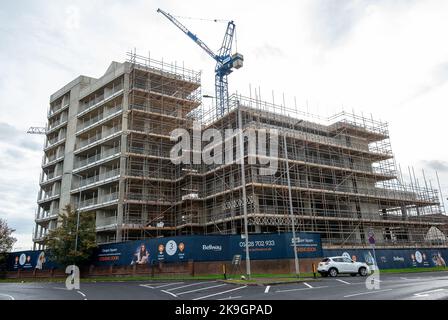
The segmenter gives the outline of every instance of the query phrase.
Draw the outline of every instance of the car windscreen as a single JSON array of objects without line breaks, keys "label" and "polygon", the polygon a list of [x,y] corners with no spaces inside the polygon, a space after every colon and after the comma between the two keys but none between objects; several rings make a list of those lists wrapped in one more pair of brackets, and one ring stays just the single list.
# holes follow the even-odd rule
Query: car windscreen
[{"label": "car windscreen", "polygon": [[323,258],[321,262],[328,262],[331,260],[328,258],[324,258],[324,260]]}]

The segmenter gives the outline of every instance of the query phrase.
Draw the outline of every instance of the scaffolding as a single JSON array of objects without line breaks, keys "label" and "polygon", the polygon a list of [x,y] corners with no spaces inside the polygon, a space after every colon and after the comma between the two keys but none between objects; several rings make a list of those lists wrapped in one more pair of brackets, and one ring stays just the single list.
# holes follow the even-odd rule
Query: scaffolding
[{"label": "scaffolding", "polygon": [[[122,109],[123,115],[110,123],[110,130],[120,125],[121,135],[107,145],[102,145],[94,154],[77,152],[85,157],[78,160],[84,163],[99,154],[120,148],[121,155],[102,171],[90,173],[87,179],[119,169],[119,180],[108,186],[107,194],[118,194],[118,203],[97,210],[97,220],[100,214],[106,226],[110,218],[116,223],[114,228],[96,226],[103,242],[124,241],[164,236],[206,234],[243,234],[246,208],[249,233],[291,232],[292,215],[297,232],[320,232],[324,247],[362,247],[366,245],[369,232],[375,232],[378,247],[447,246],[447,217],[439,200],[439,193],[425,178],[421,186],[415,177],[406,183],[401,169],[397,168],[391,148],[387,123],[351,113],[343,112],[329,118],[318,117],[287,106],[262,101],[258,92],[255,98],[231,95],[227,112],[218,117],[213,107],[207,108],[201,101],[201,74],[185,67],[153,60],[133,53],[128,54],[126,74],[117,81],[117,88],[125,92],[110,101],[104,111],[115,114],[117,106]],[[214,156],[230,155],[230,159],[217,163],[173,163],[171,153],[176,141],[169,139],[172,131],[180,128],[190,132],[190,144],[212,152]],[[244,187],[238,149],[238,132],[225,136],[228,129],[237,130],[241,121],[244,137]],[[193,133],[196,124],[202,132],[208,129],[216,129],[224,138],[219,141],[204,141]],[[249,142],[250,134],[256,135],[259,142],[262,131],[267,145],[277,143],[277,154],[269,150],[264,154],[258,153],[260,146]],[[277,164],[271,175],[260,174],[266,167],[266,161]],[[80,138],[90,141],[102,132],[92,132]],[[92,114],[91,123],[102,115]],[[79,129],[89,125],[88,118]]]},{"label": "scaffolding", "polygon": [[[182,67],[154,60],[149,57],[140,56],[134,53],[128,53],[128,61],[130,68],[130,82],[128,95],[129,105],[127,112],[126,148],[124,182],[122,241],[166,235],[173,235],[177,233],[178,219],[179,194],[186,180],[176,169],[170,158],[170,151],[174,144],[170,139],[171,132],[177,128],[189,128],[196,119],[195,109],[200,105],[200,85],[201,73]],[[192,205],[182,204],[186,211]]]},{"label": "scaffolding", "polygon": [[[236,160],[232,163],[207,168],[206,179],[200,198],[204,198],[204,214],[207,218],[207,233],[241,233],[243,220],[242,205],[247,205],[250,232],[279,232],[290,231],[292,223],[289,213],[289,198],[288,189],[291,188],[293,211],[297,231],[320,232],[324,247],[368,246],[367,239],[370,231],[376,235],[378,246],[389,247],[399,246],[403,247],[447,245],[447,217],[439,201],[439,192],[431,187],[424,176],[424,186],[420,186],[414,178],[409,185],[404,182],[402,171],[397,169],[391,148],[387,123],[354,114],[343,112],[326,119],[301,112],[297,110],[234,94],[231,98],[229,112],[218,120],[211,110],[203,112],[203,128],[214,128],[221,131],[227,128],[237,128],[238,117],[241,113],[244,132],[276,129],[278,133],[278,157],[270,157],[278,162],[278,167],[273,175],[260,175],[261,164],[250,164],[249,157],[253,152],[247,141],[244,146],[247,199],[242,199],[240,169]],[[281,143],[286,135],[286,145]]]}]

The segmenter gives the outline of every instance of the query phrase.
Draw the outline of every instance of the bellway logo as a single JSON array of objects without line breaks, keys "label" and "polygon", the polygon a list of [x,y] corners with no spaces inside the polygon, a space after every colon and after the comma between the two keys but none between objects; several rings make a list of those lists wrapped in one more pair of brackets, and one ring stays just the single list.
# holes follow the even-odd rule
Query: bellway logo
[{"label": "bellway logo", "polygon": [[220,245],[214,245],[211,244],[207,245],[202,245],[202,250],[205,251],[222,251],[222,246]]}]

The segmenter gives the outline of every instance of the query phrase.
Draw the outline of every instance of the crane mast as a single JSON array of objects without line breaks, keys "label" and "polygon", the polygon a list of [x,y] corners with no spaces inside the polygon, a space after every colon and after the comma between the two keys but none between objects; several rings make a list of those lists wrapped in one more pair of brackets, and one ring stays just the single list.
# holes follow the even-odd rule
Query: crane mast
[{"label": "crane mast", "polygon": [[173,16],[165,11],[158,9],[157,12],[161,13],[208,54],[210,56],[216,61],[215,74],[215,87],[216,109],[217,116],[220,117],[228,111],[229,105],[228,80],[228,75],[234,71],[232,70],[242,68],[244,59],[240,53],[231,54],[234,35],[235,35],[235,25],[233,21],[229,21],[227,27],[226,32],[221,47],[217,53],[214,53],[198,36],[193,33]]}]

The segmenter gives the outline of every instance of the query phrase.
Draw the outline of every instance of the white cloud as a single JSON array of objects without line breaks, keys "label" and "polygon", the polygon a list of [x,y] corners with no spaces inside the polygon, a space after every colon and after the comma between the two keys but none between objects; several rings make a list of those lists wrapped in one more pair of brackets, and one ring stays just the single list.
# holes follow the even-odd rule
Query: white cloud
[{"label": "white cloud", "polygon": [[65,11],[66,15],[65,17],[66,21],[66,28],[71,31],[74,30],[78,30],[80,27],[80,8],[72,5],[67,7]]}]

